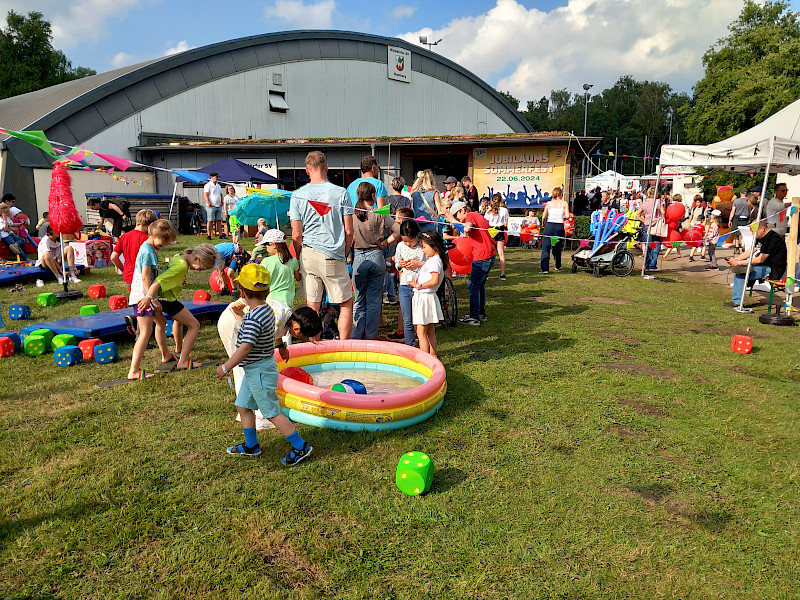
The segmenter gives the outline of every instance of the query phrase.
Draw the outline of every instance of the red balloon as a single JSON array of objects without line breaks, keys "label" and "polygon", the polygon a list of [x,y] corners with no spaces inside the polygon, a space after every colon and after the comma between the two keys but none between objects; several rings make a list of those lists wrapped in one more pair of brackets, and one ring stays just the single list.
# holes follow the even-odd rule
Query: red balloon
[{"label": "red balloon", "polygon": [[662,239],[662,245],[667,248],[672,246],[673,243],[682,240],[680,233],[674,230],[669,232],[667,237]]},{"label": "red balloon", "polygon": [[282,375],[310,385],[314,385],[313,379],[311,375],[305,370],[301,368],[297,367],[288,367],[281,371]]},{"label": "red balloon", "polygon": [[668,206],[666,210],[665,217],[668,222],[680,222],[684,218],[685,214],[685,208],[682,202],[673,202]]},{"label": "red balloon", "polygon": [[703,232],[696,229],[690,229],[685,232],[683,238],[687,245],[691,247],[700,247],[702,244]]},{"label": "red balloon", "polygon": [[[216,293],[220,293],[222,289],[221,281],[218,273],[215,269],[211,274],[209,278],[209,285],[212,290]],[[228,290],[233,291],[233,284],[227,271],[225,271],[225,284]]]},{"label": "red balloon", "polygon": [[449,262],[450,266],[455,273],[466,275],[471,273],[472,259],[464,256],[458,248],[452,248],[448,253]]},{"label": "red balloon", "polygon": [[466,237],[459,237],[454,240],[455,246],[463,256],[471,262],[472,258],[472,245],[470,240]]}]

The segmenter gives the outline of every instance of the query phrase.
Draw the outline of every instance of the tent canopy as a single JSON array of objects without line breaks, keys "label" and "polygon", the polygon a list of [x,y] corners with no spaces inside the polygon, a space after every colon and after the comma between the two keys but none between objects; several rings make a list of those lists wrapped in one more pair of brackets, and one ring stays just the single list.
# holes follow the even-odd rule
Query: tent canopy
[{"label": "tent canopy", "polygon": [[[731,172],[764,172],[769,164],[769,171],[795,174],[800,172],[800,100],[797,100],[750,129],[726,139],[709,145],[666,145],[661,148],[660,163],[662,169],[677,166],[689,166],[701,168],[713,168]],[[770,142],[774,142],[774,155],[770,163]]]},{"label": "tent canopy", "polygon": [[[218,173],[220,182],[233,183],[247,183],[280,184],[280,180],[254,167],[233,158],[228,158],[196,170],[208,174],[214,172]],[[176,181],[184,183],[189,181],[189,180],[179,176]]]}]

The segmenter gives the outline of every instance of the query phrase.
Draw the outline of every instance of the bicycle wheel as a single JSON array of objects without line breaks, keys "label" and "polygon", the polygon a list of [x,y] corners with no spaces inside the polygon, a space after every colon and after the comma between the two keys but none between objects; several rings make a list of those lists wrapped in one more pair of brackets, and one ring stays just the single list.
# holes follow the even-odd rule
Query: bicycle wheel
[{"label": "bicycle wheel", "polygon": [[626,277],[634,270],[634,258],[631,252],[627,250],[622,250],[613,257],[611,264],[611,271],[618,277]]},{"label": "bicycle wheel", "polygon": [[452,281],[449,277],[445,277],[439,289],[439,297],[444,318],[444,323],[450,326],[456,326],[458,317],[457,299]]}]

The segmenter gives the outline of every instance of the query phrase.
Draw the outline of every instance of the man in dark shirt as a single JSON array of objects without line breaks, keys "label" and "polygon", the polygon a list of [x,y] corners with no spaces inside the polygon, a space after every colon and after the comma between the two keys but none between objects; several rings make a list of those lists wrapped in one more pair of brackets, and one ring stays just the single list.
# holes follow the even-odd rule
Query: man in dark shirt
[{"label": "man in dark shirt", "polygon": [[479,211],[480,205],[480,201],[477,188],[473,184],[471,178],[468,176],[464,176],[461,181],[465,191],[465,195],[464,199],[471,210],[475,212]]},{"label": "man in dark shirt", "polygon": [[573,205],[573,212],[578,215],[589,215],[589,200],[585,190],[581,189],[575,197]]},{"label": "man in dark shirt", "polygon": [[[762,220],[759,225],[754,242],[752,263],[748,281],[753,284],[756,280],[765,280],[768,276],[774,279],[781,279],[787,267],[787,251],[784,238],[768,228],[766,221]],[[734,274],[734,281],[732,299],[732,303],[726,303],[727,306],[733,306],[737,312],[753,312],[750,308],[740,308],[745,287],[745,271],[751,251],[747,251],[727,260],[729,265],[743,272]]]}]

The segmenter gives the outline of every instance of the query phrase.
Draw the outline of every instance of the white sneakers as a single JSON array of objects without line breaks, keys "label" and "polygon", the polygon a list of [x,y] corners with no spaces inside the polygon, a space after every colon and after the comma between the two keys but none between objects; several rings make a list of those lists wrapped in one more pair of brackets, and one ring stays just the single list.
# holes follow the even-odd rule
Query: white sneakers
[{"label": "white sneakers", "polygon": [[82,281],[76,276],[78,275],[74,273],[70,275],[70,282],[73,283],[79,283]]}]

